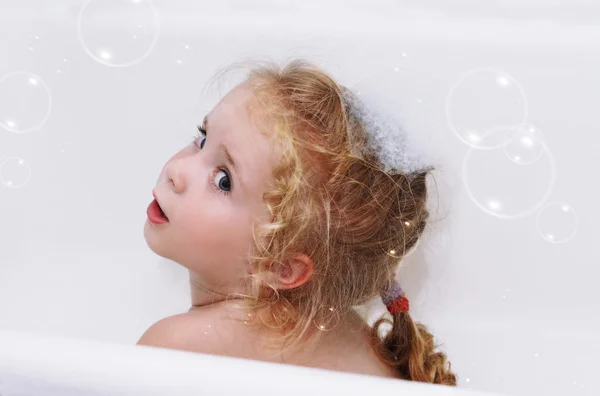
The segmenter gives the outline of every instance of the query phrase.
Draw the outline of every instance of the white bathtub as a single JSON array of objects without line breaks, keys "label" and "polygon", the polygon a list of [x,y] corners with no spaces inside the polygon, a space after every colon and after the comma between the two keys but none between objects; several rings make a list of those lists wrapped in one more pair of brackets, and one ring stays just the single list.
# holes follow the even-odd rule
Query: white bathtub
[{"label": "white bathtub", "polygon": [[[346,393],[460,394],[468,389],[519,395],[598,395],[600,387],[595,379],[599,342],[598,254],[596,221],[600,219],[594,170],[600,169],[598,105],[600,53],[600,8],[592,1],[490,1],[422,1],[418,7],[398,2],[317,2],[233,1],[211,4],[188,0],[154,0],[154,10],[142,1],[143,28],[118,29],[131,20],[81,1],[3,1],[0,10],[0,396],[67,394],[218,394],[239,392]],[[250,56],[275,58],[304,57],[323,66],[348,87],[381,87],[392,75],[399,79],[391,83],[405,111],[408,129],[432,131],[431,147],[439,156],[438,186],[441,203],[431,227],[414,253],[405,260],[399,276],[412,302],[413,315],[428,325],[448,355],[459,378],[458,389],[253,362],[135,346],[138,337],[155,321],[190,308],[186,270],[153,254],[146,245],[141,231],[157,174],[168,157],[191,138],[195,121],[216,102],[217,92],[200,93],[204,84],[218,66]],[[483,151],[477,138],[508,121],[504,131],[526,135],[502,147],[509,165],[499,160],[498,149]],[[532,133],[539,152],[518,146]],[[365,314],[372,318],[383,312],[378,301]],[[107,37],[104,48],[94,38]],[[297,379],[291,391],[287,379]]]}]

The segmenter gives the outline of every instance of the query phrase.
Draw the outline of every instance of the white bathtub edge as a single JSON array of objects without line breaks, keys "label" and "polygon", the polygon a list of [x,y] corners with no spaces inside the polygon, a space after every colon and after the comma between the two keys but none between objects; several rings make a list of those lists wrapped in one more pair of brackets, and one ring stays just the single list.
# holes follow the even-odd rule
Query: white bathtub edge
[{"label": "white bathtub edge", "polygon": [[159,395],[182,396],[260,393],[265,394],[284,393],[288,396],[299,395],[342,394],[346,395],[405,394],[414,396],[427,395],[487,395],[491,394],[443,386],[423,384],[397,380],[380,379],[375,377],[284,365],[141,346],[109,343],[11,331],[0,330],[0,396],[11,396],[14,392],[27,393],[43,390],[45,395],[93,394],[98,395]]}]

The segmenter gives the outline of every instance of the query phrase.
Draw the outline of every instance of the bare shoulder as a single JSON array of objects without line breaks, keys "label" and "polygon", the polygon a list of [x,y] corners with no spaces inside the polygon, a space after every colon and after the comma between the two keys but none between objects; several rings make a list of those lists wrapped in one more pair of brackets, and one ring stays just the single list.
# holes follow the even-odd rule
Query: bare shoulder
[{"label": "bare shoulder", "polygon": [[217,305],[203,307],[188,312],[167,317],[156,322],[146,330],[137,343],[139,345],[260,360],[292,364],[327,369],[387,377],[397,377],[396,373],[377,358],[368,341],[369,337],[362,321],[357,321],[356,325],[365,331],[344,328],[335,333],[329,333],[320,342],[318,347],[306,348],[302,346],[281,350],[269,339],[265,339],[266,334],[258,332],[245,324],[243,312]]},{"label": "bare shoulder", "polygon": [[233,345],[232,341],[238,331],[237,322],[225,314],[222,309],[200,309],[167,317],[158,321],[148,328],[138,341],[136,345],[142,345],[195,352],[225,355],[236,355],[235,351],[231,350]]}]

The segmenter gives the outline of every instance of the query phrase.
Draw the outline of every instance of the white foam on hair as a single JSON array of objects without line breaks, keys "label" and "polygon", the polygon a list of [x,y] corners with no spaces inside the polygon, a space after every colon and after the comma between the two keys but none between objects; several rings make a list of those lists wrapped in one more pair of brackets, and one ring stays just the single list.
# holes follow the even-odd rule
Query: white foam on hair
[{"label": "white foam on hair", "polygon": [[427,171],[432,169],[432,159],[427,150],[426,143],[419,138],[418,134],[407,131],[402,126],[398,116],[386,111],[384,106],[372,97],[362,96],[360,97],[346,87],[343,93],[343,99],[350,117],[354,118],[364,127],[367,138],[367,143],[376,155],[385,171],[389,173],[398,173],[409,174]]}]

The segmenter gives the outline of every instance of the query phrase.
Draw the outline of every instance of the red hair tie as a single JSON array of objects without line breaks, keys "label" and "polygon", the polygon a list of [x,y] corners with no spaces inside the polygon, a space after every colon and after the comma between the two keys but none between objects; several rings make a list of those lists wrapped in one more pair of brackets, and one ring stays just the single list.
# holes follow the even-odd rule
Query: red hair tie
[{"label": "red hair tie", "polygon": [[402,296],[386,305],[387,308],[389,312],[393,315],[399,312],[405,311],[408,312],[409,310],[409,300],[404,296]]},{"label": "red hair tie", "polygon": [[409,300],[405,296],[404,292],[397,281],[393,280],[393,281],[387,290],[383,293],[381,295],[383,303],[385,304],[389,312],[393,315],[399,312],[409,311]]}]

